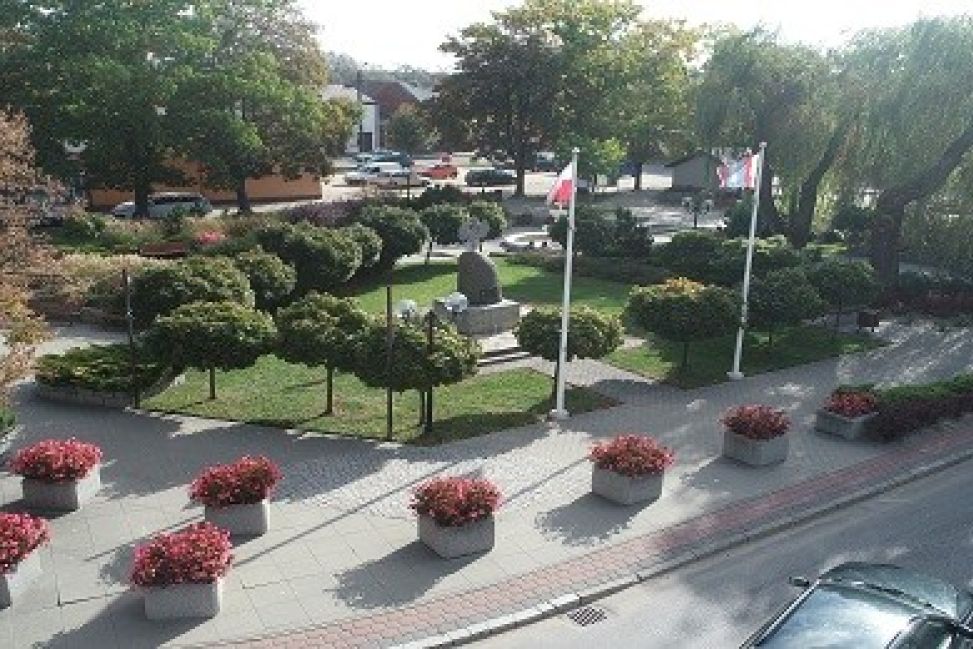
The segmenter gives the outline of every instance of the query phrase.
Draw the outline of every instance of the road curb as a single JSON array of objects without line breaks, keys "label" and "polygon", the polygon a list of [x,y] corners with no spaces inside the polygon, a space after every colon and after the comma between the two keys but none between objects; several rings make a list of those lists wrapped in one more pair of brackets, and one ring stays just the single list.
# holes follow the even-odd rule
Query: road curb
[{"label": "road curb", "polygon": [[943,457],[867,487],[830,499],[825,503],[810,506],[792,514],[758,525],[752,530],[735,533],[697,548],[688,548],[675,557],[663,560],[649,568],[576,592],[568,593],[514,613],[471,625],[446,634],[394,646],[394,649],[432,649],[442,647],[460,646],[549,618],[585,604],[599,600],[642,582],[664,575],[686,565],[819,518],[842,508],[876,496],[932,474],[973,459],[973,446],[948,457]]}]

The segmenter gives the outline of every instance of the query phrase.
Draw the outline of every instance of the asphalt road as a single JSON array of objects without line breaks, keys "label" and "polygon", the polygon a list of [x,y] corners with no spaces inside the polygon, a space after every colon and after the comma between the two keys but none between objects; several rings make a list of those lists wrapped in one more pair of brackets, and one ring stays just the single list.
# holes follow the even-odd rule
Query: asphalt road
[{"label": "asphalt road", "polygon": [[473,645],[488,649],[599,648],[734,648],[797,593],[786,583],[789,575],[812,576],[835,564],[850,560],[890,562],[921,570],[960,585],[973,586],[973,482],[973,462],[967,462],[810,523],[683,568],[595,603],[609,614],[606,620],[583,628],[560,616]]}]

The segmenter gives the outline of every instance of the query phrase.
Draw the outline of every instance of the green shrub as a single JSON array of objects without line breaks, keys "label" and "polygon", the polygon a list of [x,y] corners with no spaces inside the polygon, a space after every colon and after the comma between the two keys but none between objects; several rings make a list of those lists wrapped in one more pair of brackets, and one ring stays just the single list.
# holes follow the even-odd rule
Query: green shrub
[{"label": "green shrub", "polygon": [[273,350],[276,339],[276,329],[270,316],[237,303],[236,302],[195,302],[178,307],[171,314],[158,317],[145,336],[147,345],[157,357],[178,368],[192,367],[210,372],[210,399],[216,399],[215,369],[241,369],[252,365],[260,356]]},{"label": "green shrub", "polygon": [[763,278],[754,278],[750,291],[748,323],[754,327],[763,328],[768,332],[770,345],[773,340],[773,332],[776,327],[797,325],[806,319],[815,317],[824,312],[826,306],[814,287],[800,268],[783,268],[769,273]]},{"label": "green shrub", "polygon": [[334,291],[348,281],[361,266],[362,249],[355,239],[342,231],[319,227],[303,222],[296,225],[284,223],[270,225],[257,232],[258,243],[267,251],[274,254],[295,268],[297,276],[296,292],[301,295],[313,290],[324,291]]},{"label": "green shrub", "polygon": [[465,204],[468,200],[462,189],[454,185],[443,185],[441,186],[431,186],[426,188],[417,198],[412,201],[413,206],[417,211],[421,211],[428,207],[435,205],[448,204]]},{"label": "green shrub", "polygon": [[359,223],[355,223],[338,229],[340,232],[346,235],[356,242],[361,249],[361,268],[371,268],[378,264],[381,257],[382,247],[383,243],[381,237],[374,230]]},{"label": "green shrub", "polygon": [[431,255],[433,244],[448,245],[460,242],[459,234],[460,228],[469,218],[469,214],[465,208],[459,205],[449,204],[439,204],[425,208],[420,214],[420,220],[429,233],[426,261],[428,263]]},{"label": "green shrub", "polygon": [[707,273],[709,265],[717,255],[721,248],[723,240],[718,234],[708,231],[700,230],[690,230],[674,234],[668,243],[658,246],[656,252],[656,260],[664,267],[668,269],[676,275],[691,278],[698,278],[703,274]]},{"label": "green shrub", "polygon": [[[602,358],[618,348],[622,342],[622,326],[619,317],[604,314],[586,307],[577,307],[571,309],[568,331],[567,361],[576,358]],[[557,361],[560,344],[561,314],[558,309],[534,309],[522,318],[515,331],[519,346],[531,354],[550,361]]]},{"label": "green shrub", "polygon": [[487,237],[491,239],[500,237],[507,226],[507,218],[505,210],[502,204],[494,201],[480,200],[474,200],[467,207],[469,216],[489,225],[489,232]]},{"label": "green shrub", "polygon": [[16,417],[14,411],[7,405],[0,404],[0,437],[9,432],[16,422]]},{"label": "green shrub", "polygon": [[377,205],[365,206],[358,218],[359,223],[374,230],[382,240],[382,250],[378,266],[390,269],[402,257],[418,253],[429,236],[428,230],[421,222],[417,213],[412,210],[393,206]]},{"label": "green shrub", "polygon": [[251,250],[237,255],[232,258],[233,263],[247,276],[254,294],[256,307],[263,310],[272,310],[284,303],[286,299],[294,290],[296,283],[296,273],[292,265],[287,264],[275,255],[258,250]]},{"label": "green shrub", "polygon": [[[131,356],[129,347],[124,344],[114,344],[71,349],[63,354],[53,354],[40,357],[36,364],[36,379],[39,383],[54,387],[74,387],[100,392],[129,392],[133,391]],[[168,374],[169,366],[142,348],[136,348],[135,376],[139,389],[144,389],[160,382]]]},{"label": "green shrub", "polygon": [[845,204],[837,207],[832,223],[833,228],[840,231],[847,232],[863,233],[868,230],[874,217],[874,210],[853,205]]},{"label": "green shrub", "polygon": [[736,293],[722,287],[708,286],[683,278],[676,278],[654,286],[633,288],[626,308],[636,322],[647,330],[671,341],[683,343],[682,367],[686,368],[689,343],[729,334],[738,326],[740,307]]},{"label": "green shrub", "polygon": [[277,353],[284,360],[309,366],[324,365],[327,369],[326,392],[326,415],[333,411],[333,374],[335,370],[354,371],[356,367],[358,340],[371,323],[368,314],[360,308],[354,300],[337,298],[326,294],[310,293],[299,301],[279,310],[276,316],[278,331]]},{"label": "green shrub", "polygon": [[811,267],[808,276],[820,295],[832,309],[835,315],[835,325],[837,329],[842,308],[852,306],[865,306],[875,298],[878,290],[878,283],[871,267],[867,262],[859,260],[849,260],[833,257],[824,260]]},{"label": "green shrub", "polygon": [[144,327],[151,323],[157,316],[167,314],[182,305],[199,301],[230,301],[249,307],[254,306],[254,295],[246,275],[227,259],[194,256],[173,264],[142,269],[133,279],[131,290],[133,317],[138,327]]},{"label": "green shrub", "polygon": [[973,412],[973,374],[963,374],[947,380],[923,385],[907,385],[875,390],[877,401],[877,416],[869,422],[869,432],[885,439],[893,439],[922,428],[930,426],[945,418],[957,417],[966,413]]}]

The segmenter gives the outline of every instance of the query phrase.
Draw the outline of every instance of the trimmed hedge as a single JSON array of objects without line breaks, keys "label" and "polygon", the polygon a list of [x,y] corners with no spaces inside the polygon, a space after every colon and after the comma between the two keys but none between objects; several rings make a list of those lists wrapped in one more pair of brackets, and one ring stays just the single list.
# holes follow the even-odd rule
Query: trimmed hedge
[{"label": "trimmed hedge", "polygon": [[[39,383],[53,387],[74,387],[100,392],[128,392],[132,390],[130,355],[129,347],[124,344],[111,344],[72,349],[62,354],[45,355],[39,358],[36,365],[36,379]],[[137,349],[136,375],[139,389],[144,389],[159,383],[169,373],[169,366]]]},{"label": "trimmed hedge", "polygon": [[877,416],[870,421],[869,430],[873,435],[888,440],[895,439],[913,431],[930,426],[946,418],[954,418],[973,411],[973,374],[961,374],[951,379],[927,384],[897,386],[889,388],[873,390],[877,398]]}]

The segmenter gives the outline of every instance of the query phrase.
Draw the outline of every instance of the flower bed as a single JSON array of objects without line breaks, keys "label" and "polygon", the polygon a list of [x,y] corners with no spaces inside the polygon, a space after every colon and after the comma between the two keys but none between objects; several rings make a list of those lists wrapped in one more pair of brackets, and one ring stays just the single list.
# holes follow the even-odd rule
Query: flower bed
[{"label": "flower bed", "polygon": [[786,458],[789,446],[787,432],[791,423],[783,411],[766,405],[743,405],[728,410],[720,421],[724,424],[723,455],[727,457],[752,466],[764,466],[781,462]]},{"label": "flower bed", "polygon": [[589,459],[599,468],[608,470],[629,477],[635,477],[660,472],[672,465],[674,461],[674,453],[661,445],[650,437],[632,434],[618,436],[609,441],[595,445],[590,452]]},{"label": "flower bed", "polygon": [[198,523],[173,533],[161,533],[154,537],[146,544],[136,548],[131,580],[134,585],[141,587],[165,587],[180,584],[212,583],[228,573],[232,559],[232,546],[228,533],[209,523]]},{"label": "flower bed", "polygon": [[267,498],[281,478],[281,474],[276,464],[265,457],[244,456],[234,463],[209,467],[193,481],[190,487],[190,495],[193,500],[208,506],[217,507],[241,504],[255,504]]},{"label": "flower bed", "polygon": [[0,513],[0,572],[7,573],[12,570],[36,549],[50,540],[50,528],[48,522],[44,519],[21,513]]},{"label": "flower bed", "polygon": [[9,464],[10,471],[25,478],[51,483],[74,481],[84,478],[98,465],[102,457],[102,452],[97,446],[82,442],[74,438],[64,440],[45,440],[19,450]]},{"label": "flower bed", "polygon": [[497,487],[489,480],[454,477],[433,479],[422,485],[415,492],[411,507],[418,514],[418,534],[421,541],[443,558],[453,558],[490,550],[495,540],[495,525],[493,515],[500,506],[501,495]]}]

